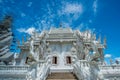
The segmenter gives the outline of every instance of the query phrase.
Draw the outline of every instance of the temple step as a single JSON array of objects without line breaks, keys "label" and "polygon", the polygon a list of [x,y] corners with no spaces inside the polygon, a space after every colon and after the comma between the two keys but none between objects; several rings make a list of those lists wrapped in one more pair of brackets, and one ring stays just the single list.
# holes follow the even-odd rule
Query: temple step
[{"label": "temple step", "polygon": [[49,80],[78,80],[76,79],[46,79]]},{"label": "temple step", "polygon": [[67,73],[52,73],[48,75],[47,80],[77,80],[77,78],[73,73],[69,73],[65,72]]}]

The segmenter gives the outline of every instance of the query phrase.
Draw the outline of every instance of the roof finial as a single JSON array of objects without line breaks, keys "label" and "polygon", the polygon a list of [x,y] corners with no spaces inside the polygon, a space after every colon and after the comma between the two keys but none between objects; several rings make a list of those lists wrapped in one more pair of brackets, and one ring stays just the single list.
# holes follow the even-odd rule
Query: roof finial
[{"label": "roof finial", "polygon": [[22,44],[24,44],[25,40],[24,41],[24,36],[22,36]]},{"label": "roof finial", "polygon": [[60,28],[62,28],[62,23],[60,23]]},{"label": "roof finial", "polygon": [[20,45],[20,41],[18,39],[17,41],[17,45]]},{"label": "roof finial", "polygon": [[105,48],[107,47],[106,38],[105,36],[104,39],[103,44]]},{"label": "roof finial", "polygon": [[101,43],[101,35],[99,35],[98,42]]}]

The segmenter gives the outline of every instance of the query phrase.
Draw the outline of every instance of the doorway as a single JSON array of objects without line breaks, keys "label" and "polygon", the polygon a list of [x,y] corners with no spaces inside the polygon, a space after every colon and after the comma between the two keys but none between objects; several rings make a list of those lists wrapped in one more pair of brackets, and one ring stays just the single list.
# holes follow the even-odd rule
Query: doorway
[{"label": "doorway", "polygon": [[66,57],[66,62],[67,64],[71,64],[71,57],[69,56]]},{"label": "doorway", "polygon": [[53,64],[57,64],[57,56],[53,56],[52,63]]}]

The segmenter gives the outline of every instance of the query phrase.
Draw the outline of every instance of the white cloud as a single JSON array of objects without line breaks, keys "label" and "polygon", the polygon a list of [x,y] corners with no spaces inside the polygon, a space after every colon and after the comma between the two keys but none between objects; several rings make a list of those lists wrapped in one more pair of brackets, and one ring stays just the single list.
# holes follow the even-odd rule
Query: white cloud
[{"label": "white cloud", "polygon": [[24,28],[20,28],[16,30],[20,32],[25,32],[25,29]]},{"label": "white cloud", "polygon": [[77,14],[75,13],[79,14],[77,13],[81,14],[83,11],[82,4],[72,4],[68,3],[65,5],[65,9],[64,7],[63,12],[66,14]]},{"label": "white cloud", "polygon": [[70,27],[69,23],[63,22],[61,23],[63,27]]},{"label": "white cloud", "polygon": [[32,28],[28,28],[26,31],[26,33],[31,34],[29,35],[34,34],[32,33],[36,31],[34,27],[30,27]]},{"label": "white cloud", "polygon": [[[76,21],[79,17],[80,19],[82,12],[83,14],[83,5],[80,3],[72,3],[64,1],[63,1],[61,6],[60,9],[58,9],[56,14],[54,15],[58,16],[58,19],[59,17],[63,24],[64,22],[65,24],[65,26],[71,26],[75,20]],[[63,18],[63,16],[64,16],[64,17]]]},{"label": "white cloud", "polygon": [[82,30],[85,26],[85,24],[83,22],[79,24],[80,25],[75,28],[75,29]]},{"label": "white cloud", "polygon": [[93,3],[93,10],[95,14],[97,11],[97,5],[98,7],[97,2],[97,0],[95,0]]},{"label": "white cloud", "polygon": [[25,17],[26,16],[25,13],[21,12],[21,17]]},{"label": "white cloud", "polygon": [[83,8],[82,4],[78,3],[80,4],[76,3],[70,3],[64,2],[62,5],[61,10],[58,10],[58,14],[59,16],[64,15],[70,17],[72,17],[70,15],[74,16],[71,18],[78,19],[83,12]]},{"label": "white cloud", "polygon": [[90,18],[89,23],[92,23],[92,20]]},{"label": "white cloud", "polygon": [[30,7],[31,7],[33,3],[31,2],[29,2],[27,6]]},{"label": "white cloud", "polygon": [[116,58],[114,59],[120,61],[120,57],[118,57]]},{"label": "white cloud", "polygon": [[34,31],[35,33],[36,29],[33,27],[31,27],[27,29],[23,28],[16,29],[18,30],[17,31],[25,33],[32,35]]},{"label": "white cloud", "polygon": [[104,58],[105,56],[105,58],[109,58],[113,55],[109,54],[105,54]]}]

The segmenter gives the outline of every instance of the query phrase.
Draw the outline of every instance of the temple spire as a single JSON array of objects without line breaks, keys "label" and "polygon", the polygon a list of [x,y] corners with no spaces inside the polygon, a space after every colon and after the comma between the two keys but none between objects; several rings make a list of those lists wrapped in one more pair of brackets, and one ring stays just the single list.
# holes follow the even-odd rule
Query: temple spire
[{"label": "temple spire", "polygon": [[96,34],[92,34],[92,40],[96,40]]},{"label": "temple spire", "polygon": [[101,43],[101,35],[99,35],[98,42]]},{"label": "temple spire", "polygon": [[26,40],[29,40],[29,36],[30,35],[26,34]]},{"label": "temple spire", "polygon": [[62,23],[60,23],[59,27],[62,28]]},{"label": "temple spire", "polygon": [[106,41],[106,37],[104,37],[104,39],[103,44],[106,49],[107,46]]},{"label": "temple spire", "polygon": [[24,44],[25,40],[24,41],[24,36],[22,36],[22,44]]},{"label": "temple spire", "polygon": [[20,41],[18,39],[17,41],[17,45],[20,45]]}]

